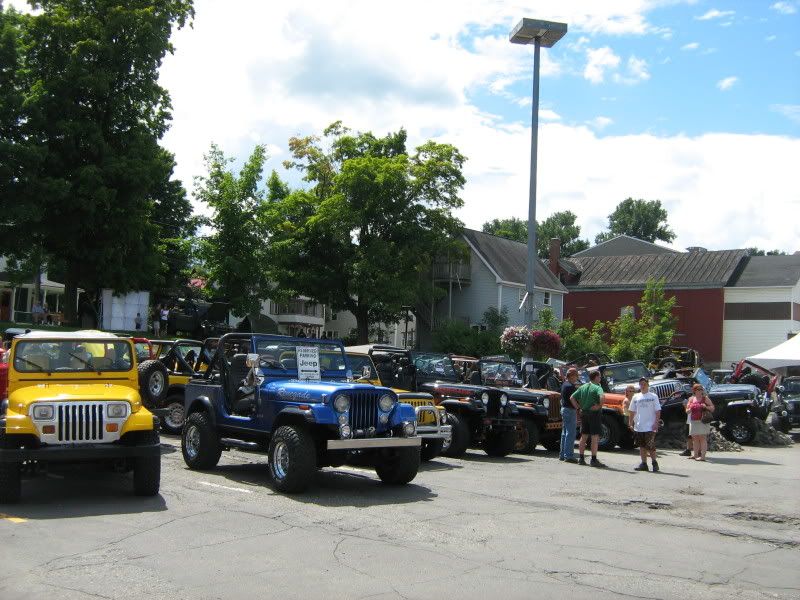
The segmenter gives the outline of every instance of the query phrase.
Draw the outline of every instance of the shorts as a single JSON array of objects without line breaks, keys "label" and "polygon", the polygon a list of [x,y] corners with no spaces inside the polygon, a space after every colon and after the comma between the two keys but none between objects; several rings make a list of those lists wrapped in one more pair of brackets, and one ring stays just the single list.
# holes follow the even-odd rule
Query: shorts
[{"label": "shorts", "polygon": [[601,418],[601,410],[581,411],[581,435],[599,435],[602,433]]},{"label": "shorts", "polygon": [[649,451],[656,451],[656,433],[652,431],[648,432],[634,432],[634,442],[637,447],[645,449]]}]

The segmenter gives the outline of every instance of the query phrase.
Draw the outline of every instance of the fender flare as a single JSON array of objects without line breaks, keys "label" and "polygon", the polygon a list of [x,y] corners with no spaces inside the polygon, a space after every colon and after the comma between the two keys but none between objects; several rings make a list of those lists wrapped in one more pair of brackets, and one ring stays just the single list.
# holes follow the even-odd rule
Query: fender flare
[{"label": "fender flare", "polygon": [[188,404],[186,412],[187,417],[194,412],[204,412],[208,414],[212,426],[216,427],[217,423],[216,414],[211,400],[206,396],[198,396],[190,402]]}]

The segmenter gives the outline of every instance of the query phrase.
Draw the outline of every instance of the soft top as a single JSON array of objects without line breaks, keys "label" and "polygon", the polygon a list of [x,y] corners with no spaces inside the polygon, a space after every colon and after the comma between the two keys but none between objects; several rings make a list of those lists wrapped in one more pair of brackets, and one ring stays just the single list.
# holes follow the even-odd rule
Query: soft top
[{"label": "soft top", "polygon": [[351,352],[355,353],[368,354],[371,350],[404,353],[408,351],[406,349],[385,344],[365,344],[367,345],[349,346],[345,348],[346,352]]},{"label": "soft top", "polygon": [[112,333],[96,330],[62,331],[39,331],[31,331],[31,332],[16,336],[16,339],[119,339],[123,339]]}]

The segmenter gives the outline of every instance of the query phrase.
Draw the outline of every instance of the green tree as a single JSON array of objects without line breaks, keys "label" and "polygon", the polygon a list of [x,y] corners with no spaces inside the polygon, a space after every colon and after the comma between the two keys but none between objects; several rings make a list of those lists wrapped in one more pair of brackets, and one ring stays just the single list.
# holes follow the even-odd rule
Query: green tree
[{"label": "green tree", "polygon": [[454,251],[461,224],[450,212],[464,204],[458,194],[465,183],[460,169],[465,159],[454,146],[428,141],[411,154],[406,151],[406,133],[403,129],[379,139],[371,133],[352,133],[338,122],[325,129],[322,137],[292,138],[289,144],[293,157],[285,166],[299,170],[311,188],[292,192],[282,200],[268,203],[267,220],[271,238],[270,261],[274,281],[282,290],[305,295],[336,310],[349,310],[356,317],[359,343],[367,343],[370,322],[396,322],[401,316],[405,305],[416,305],[430,287],[423,276],[429,268],[433,257]]},{"label": "green tree", "polygon": [[577,216],[568,210],[554,213],[548,217],[541,223],[537,225],[537,246],[539,258],[547,258],[549,254],[549,244],[551,238],[559,238],[561,246],[561,255],[567,257],[588,248],[589,244],[588,240],[580,239],[581,227],[575,224]]},{"label": "green tree", "polygon": [[617,206],[609,216],[609,231],[596,235],[595,242],[599,243],[620,235],[626,235],[650,242],[659,240],[670,243],[675,239],[675,234],[668,226],[668,213],[662,206],[660,200],[649,201],[638,199],[627,198]]},{"label": "green tree", "polygon": [[232,313],[241,317],[248,315],[257,316],[260,312],[261,302],[271,295],[268,265],[267,229],[264,224],[264,213],[266,208],[265,193],[260,187],[266,155],[264,146],[257,146],[237,176],[227,167],[234,159],[227,158],[219,147],[213,144],[205,159],[208,174],[196,179],[194,196],[211,209],[211,215],[207,222],[213,231],[201,241],[200,252],[209,281],[219,294],[230,302]]},{"label": "green tree", "polygon": [[748,256],[783,256],[787,255],[787,252],[777,249],[766,251],[762,249],[755,247],[750,247],[746,249]]},{"label": "green tree", "polygon": [[504,219],[497,219],[484,223],[482,227],[482,232],[487,233],[522,243],[527,243],[528,229],[526,220],[519,219],[515,217]]},{"label": "green tree", "polygon": [[606,324],[610,333],[611,351],[616,360],[648,360],[656,346],[670,344],[674,336],[674,330],[677,320],[673,313],[676,300],[675,296],[666,297],[663,280],[649,279],[638,306],[638,317],[632,311],[625,311],[614,321]]},{"label": "green tree", "polygon": [[106,286],[121,292],[150,287],[159,274],[158,227],[154,222],[155,192],[164,181],[164,155],[157,142],[166,131],[170,117],[170,100],[167,91],[158,84],[158,70],[165,55],[174,50],[169,40],[174,27],[182,27],[193,15],[192,0],[44,0],[30,4],[39,11],[20,22],[23,54],[12,83],[24,98],[16,125],[21,137],[13,155],[23,158],[13,162],[25,168],[4,207],[3,235],[8,229],[26,233],[31,245],[39,245],[46,254],[64,261],[65,317],[74,321],[77,290],[80,286],[90,293]]},{"label": "green tree", "polygon": [[590,353],[609,353],[610,348],[606,340],[606,323],[598,320],[594,324],[591,330],[586,328],[576,328],[573,321],[568,318],[560,322],[556,331],[561,338],[561,350],[560,357],[564,360],[571,361]]},{"label": "green tree", "polygon": [[536,329],[555,331],[557,331],[556,319],[555,314],[550,307],[545,307],[538,311],[538,317],[535,323]]}]

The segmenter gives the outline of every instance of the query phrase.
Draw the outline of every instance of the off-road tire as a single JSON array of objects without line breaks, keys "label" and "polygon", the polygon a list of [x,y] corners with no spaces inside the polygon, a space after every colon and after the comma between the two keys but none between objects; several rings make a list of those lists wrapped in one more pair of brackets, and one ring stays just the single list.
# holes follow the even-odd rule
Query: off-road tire
[{"label": "off-road tire", "polygon": [[676,370],[678,366],[679,362],[676,357],[669,356],[664,358],[659,361],[658,368],[659,371],[668,370]]},{"label": "off-road tire", "polygon": [[270,440],[268,455],[269,469],[276,489],[284,493],[300,493],[306,490],[313,481],[317,470],[316,447],[313,439],[309,432],[302,428],[294,425],[283,425],[276,430]]},{"label": "off-road tire", "polygon": [[755,426],[748,420],[741,419],[730,422],[726,422],[722,429],[722,434],[728,439],[742,445],[747,445],[753,442],[756,433]]},{"label": "off-road tire", "polygon": [[635,444],[634,440],[633,433],[630,429],[628,429],[620,434],[619,443],[620,448],[627,450],[635,449]]},{"label": "off-road tire", "polygon": [[[9,504],[18,502],[21,495],[21,463],[0,463],[0,504]],[[13,443],[7,438],[4,430],[0,428],[0,448],[13,448],[17,445]]]},{"label": "off-road tire", "polygon": [[140,393],[144,406],[149,409],[158,408],[162,406],[167,393],[168,383],[168,373],[166,368],[160,360],[146,360],[139,364],[138,369],[138,376]]},{"label": "off-road tire", "polygon": [[429,440],[423,440],[420,452],[421,460],[427,462],[439,456],[442,452],[444,440],[440,439],[431,439]]},{"label": "off-road tire", "polygon": [[543,447],[550,452],[558,452],[560,449],[560,435],[549,437],[544,437],[541,442]]},{"label": "off-road tire", "polygon": [[605,451],[613,450],[619,443],[621,433],[619,424],[615,418],[607,414],[603,413],[601,416],[601,433],[598,442],[598,449]]},{"label": "off-road tire", "polygon": [[444,451],[444,455],[448,457],[455,458],[463,457],[470,445],[471,441],[471,433],[466,417],[452,413],[448,413],[448,422],[451,426],[451,442],[448,448]]},{"label": "off-road tire", "polygon": [[[222,451],[216,431],[212,426],[208,415],[203,412],[193,412],[187,419],[181,434],[181,449],[185,463],[191,470],[207,470],[215,468],[219,461]],[[196,451],[192,451],[195,440],[195,434],[197,443]]]},{"label": "off-road tire", "polygon": [[[161,428],[164,432],[172,434],[180,434],[186,421],[185,415],[184,398],[182,395],[170,395],[164,403],[164,415],[161,419]],[[179,422],[172,418],[173,414],[176,414],[179,407],[183,419]]]},{"label": "off-road tire", "polygon": [[[158,494],[160,486],[161,462],[160,454],[154,457],[138,457],[133,459],[133,472],[134,494],[138,496],[153,496]],[[134,438],[136,445],[160,445],[160,436],[158,431],[140,431]]]},{"label": "off-road tire", "polygon": [[533,454],[537,445],[540,443],[541,435],[538,424],[533,419],[527,419],[523,421],[523,426],[527,433],[526,439],[523,447],[517,451],[526,454]]},{"label": "off-road tire", "polygon": [[412,481],[416,476],[421,462],[420,449],[415,447],[402,447],[404,448],[389,449],[384,451],[380,451],[376,460],[375,469],[376,473],[383,483],[389,485],[404,485]]},{"label": "off-road tire", "polygon": [[491,457],[504,457],[513,452],[515,448],[517,435],[515,430],[509,431],[493,432],[487,436],[484,443],[484,450],[487,455]]}]

